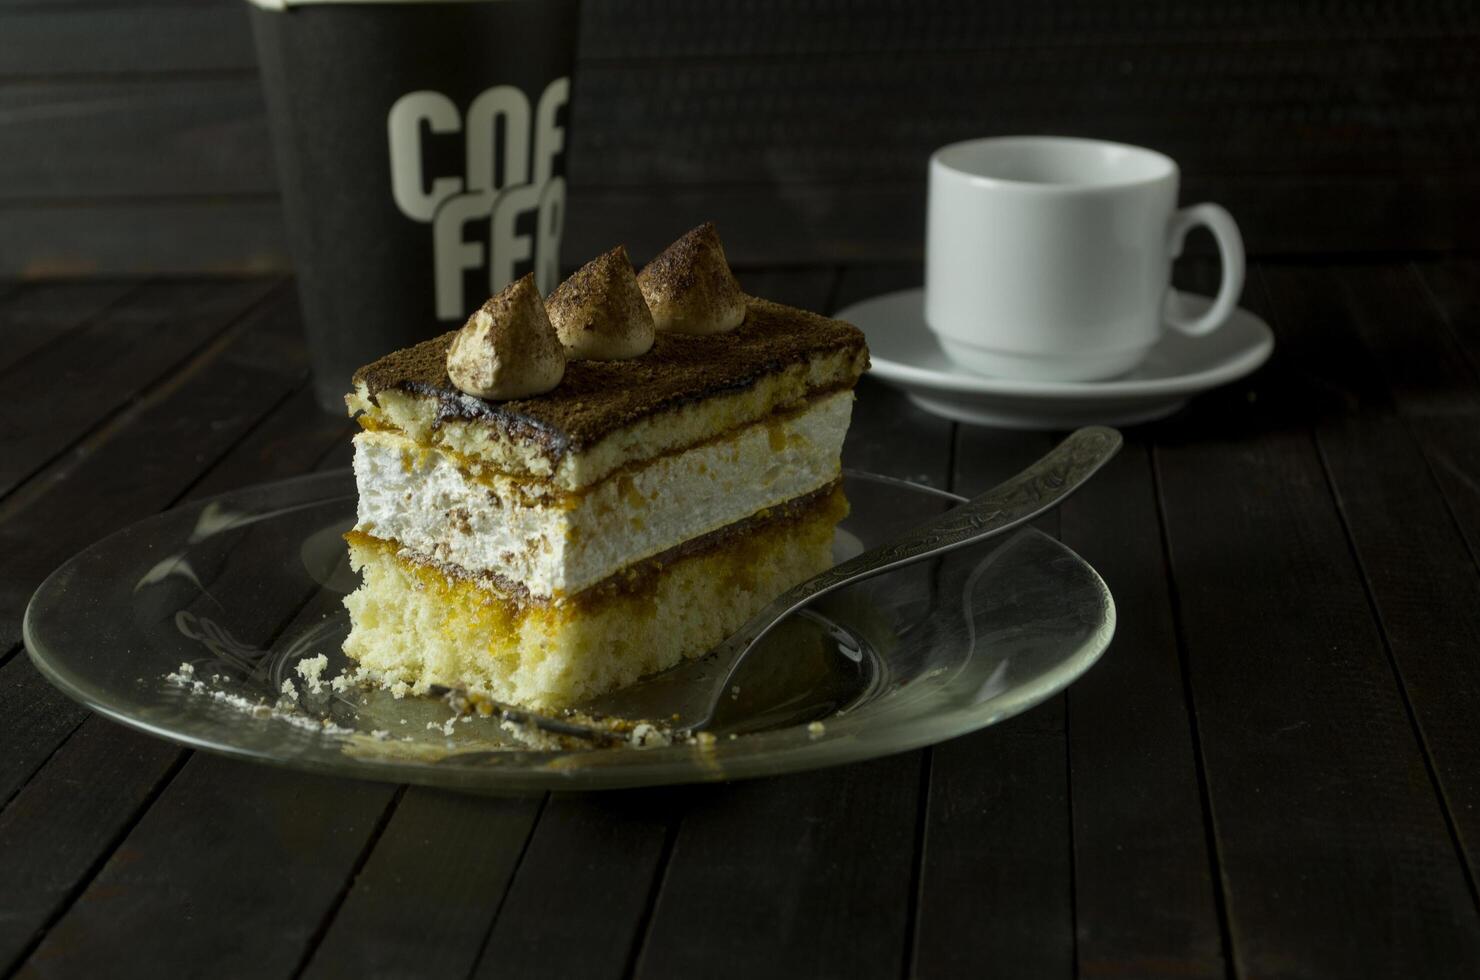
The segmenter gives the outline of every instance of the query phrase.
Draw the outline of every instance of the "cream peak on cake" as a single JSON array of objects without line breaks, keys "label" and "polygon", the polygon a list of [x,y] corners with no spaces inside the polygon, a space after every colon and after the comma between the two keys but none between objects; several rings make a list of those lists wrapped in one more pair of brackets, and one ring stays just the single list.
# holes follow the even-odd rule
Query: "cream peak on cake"
[{"label": "cream peak on cake", "polygon": [[715,225],[707,222],[690,231],[673,243],[644,267],[637,280],[651,313],[656,331],[701,335],[729,331],[740,325],[745,316],[745,298],[728,265]]},{"label": "cream peak on cake", "polygon": [[569,360],[607,360],[639,357],[652,347],[654,336],[653,318],[643,297],[625,247],[618,246],[584,265],[556,288],[545,305],[549,316]]},{"label": "cream peak on cake", "polygon": [[565,354],[536,287],[532,273],[514,282],[484,303],[452,338],[446,358],[448,378],[464,393],[485,399],[506,400],[539,395],[556,388],[566,371]]}]

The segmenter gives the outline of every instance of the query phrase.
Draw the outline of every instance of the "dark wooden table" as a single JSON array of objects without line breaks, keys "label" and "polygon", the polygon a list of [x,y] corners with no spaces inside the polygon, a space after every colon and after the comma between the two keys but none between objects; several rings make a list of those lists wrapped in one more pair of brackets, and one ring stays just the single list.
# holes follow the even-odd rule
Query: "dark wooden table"
[{"label": "dark wooden table", "polygon": [[[254,482],[347,463],[350,423],[314,409],[291,286],[277,279],[0,284],[0,969],[25,975],[228,976],[898,977],[1059,976],[1439,977],[1480,975],[1480,570],[1480,261],[1394,258],[1377,264],[1255,263],[1243,302],[1269,319],[1279,339],[1274,361],[1250,380],[1202,397],[1176,419],[1131,430],[1122,456],[1047,524],[1105,574],[1119,605],[1120,630],[1107,657],[1065,695],[1005,724],[922,751],[804,775],[717,786],[504,800],[321,778],[192,753],[95,718],[43,682],[20,647],[21,610],[42,576],[91,540],[167,506]],[[864,381],[846,453],[848,464],[966,493],[982,490],[1045,450],[1052,436],[959,427],[922,413],[881,383]],[[918,268],[748,270],[751,291],[822,310],[918,280]],[[1207,268],[1184,270],[1205,287]]]}]

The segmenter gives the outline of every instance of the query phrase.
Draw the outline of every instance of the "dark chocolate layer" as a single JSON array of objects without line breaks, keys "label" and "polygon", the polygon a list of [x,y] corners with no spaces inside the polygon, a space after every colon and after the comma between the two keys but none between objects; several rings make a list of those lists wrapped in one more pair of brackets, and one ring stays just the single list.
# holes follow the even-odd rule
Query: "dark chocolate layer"
[{"label": "dark chocolate layer", "polygon": [[823,354],[844,351],[856,354],[866,351],[863,333],[849,324],[754,297],[747,297],[747,319],[734,331],[708,335],[659,334],[651,351],[634,359],[571,362],[560,385],[548,393],[525,399],[491,403],[465,394],[453,386],[446,373],[446,354],[453,332],[386,356],[356,371],[353,383],[365,386],[372,401],[381,391],[397,390],[438,400],[438,422],[456,419],[493,424],[514,438],[532,439],[554,456],[593,445],[605,436],[647,416],[732,391],[748,388],[764,377]]}]

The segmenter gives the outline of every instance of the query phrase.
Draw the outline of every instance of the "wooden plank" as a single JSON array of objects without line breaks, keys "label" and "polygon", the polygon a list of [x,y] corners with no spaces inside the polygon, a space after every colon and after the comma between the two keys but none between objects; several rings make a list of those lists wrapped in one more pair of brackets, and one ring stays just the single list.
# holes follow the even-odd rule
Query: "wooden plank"
[{"label": "wooden plank", "polygon": [[[43,577],[75,550],[123,525],[161,509],[195,481],[201,471],[231,448],[264,414],[306,380],[306,361],[294,297],[285,291],[249,317],[231,326],[216,344],[106,426],[90,435],[25,489],[0,505],[0,549],[8,558],[0,567],[0,649],[10,650],[19,640],[20,611]],[[110,501],[107,509],[93,506],[100,498]]]},{"label": "wooden plank", "polygon": [[37,328],[67,328],[90,319],[114,304],[141,285],[140,281],[125,279],[116,280],[88,279],[42,283],[12,280],[4,282],[0,292],[0,328],[11,341],[18,335]]},{"label": "wooden plank", "polygon": [[1244,2],[1195,7],[1163,1],[1110,8],[1089,0],[1030,6],[1005,3],[917,3],[895,0],[865,4],[819,4],[800,9],[784,0],[724,0],[697,5],[667,3],[662,0],[612,0],[583,6],[580,48],[583,60],[638,59],[651,60],[740,58],[910,52],[979,51],[1001,56],[1023,48],[1052,45],[1080,48],[1112,44],[1146,47],[1201,43],[1222,44],[1232,36],[1247,41],[1324,43],[1336,39],[1445,38],[1480,34],[1473,8],[1421,3],[1359,9],[1333,8],[1316,0],[1286,3]]},{"label": "wooden plank", "polygon": [[116,410],[183,363],[266,296],[277,284],[262,280],[226,282],[172,283],[145,286],[81,329],[51,345],[0,376],[8,397],[0,403],[0,431],[7,431],[7,452],[0,457],[0,496],[4,496]]},{"label": "wooden plank", "polygon": [[1480,446],[1476,439],[1476,420],[1471,416],[1426,419],[1419,434],[1426,458],[1443,492],[1462,539],[1466,542],[1472,557],[1480,562]]},{"label": "wooden plank", "polygon": [[[842,5],[799,12],[785,3],[722,2],[691,9],[641,1],[591,4],[582,11],[579,59],[585,69],[600,67],[606,62],[837,57],[850,55],[991,53],[997,57],[1021,57],[1024,49],[1123,46],[1142,51],[1186,45],[1226,45],[1228,37],[1263,46],[1303,41],[1319,45],[1336,41],[1429,43],[1480,36],[1480,28],[1468,9],[1429,4],[1408,5],[1401,13],[1373,10],[1339,16],[1318,4],[1274,5],[1248,3],[1192,12],[1162,4],[1143,5],[1111,15],[1095,4],[1057,4],[1052,11],[1020,11],[1007,5],[878,3],[863,7]],[[218,2],[205,6],[150,0],[146,3],[69,6],[62,16],[55,2],[40,5],[9,0],[0,4],[0,28],[17,42],[0,59],[0,74],[28,76],[206,70],[251,70],[255,62],[238,5]]]},{"label": "wooden plank", "polygon": [[667,842],[692,794],[685,791],[645,791],[603,794],[553,794],[546,805],[506,895],[474,975],[485,978],[544,975],[619,979],[627,975],[634,946],[640,936]]},{"label": "wooden plank", "polygon": [[9,42],[0,49],[0,76],[56,78],[71,75],[113,75],[235,71],[256,72],[256,65],[246,8],[239,4],[175,5],[161,6],[151,0],[121,6],[56,9],[57,5],[16,9],[0,3],[0,32]]},{"label": "wooden plank", "polygon": [[39,278],[104,275],[255,274],[287,272],[289,264],[281,206],[275,194],[265,197],[38,203],[0,206],[0,222],[8,231],[0,240],[0,274]]},{"label": "wooden plank", "polygon": [[1181,420],[1165,428],[1156,463],[1177,602],[1237,971],[1251,975],[1389,976],[1468,973],[1480,968],[1480,922],[1363,586],[1305,421],[1329,408],[1329,396],[1279,359],[1260,377],[1255,399],[1238,390],[1208,396]]},{"label": "wooden plank", "polygon": [[574,143],[569,172],[574,185],[911,180],[920,176],[934,147],[987,133],[1041,132],[1104,137],[1160,148],[1178,160],[1187,174],[1383,174],[1429,170],[1457,173],[1480,158],[1470,110],[1475,74],[1472,37],[1404,42],[1328,39],[1318,45],[1252,43],[1227,39],[1216,45],[1155,45],[1101,41],[1091,46],[1042,47],[984,57],[978,52],[873,53],[819,57],[583,64],[571,123]]},{"label": "wooden plank", "polygon": [[[311,389],[305,388],[277,408],[192,489],[187,497],[205,496],[247,483],[293,475],[309,469],[327,445],[335,443],[344,436],[343,419],[328,427],[314,404]],[[0,758],[0,801],[7,800],[87,713],[43,680],[22,657],[5,664],[0,696],[6,700],[5,714],[17,722],[11,730],[20,738],[34,741],[34,748],[23,748],[16,740],[6,741],[6,751]],[[78,538],[72,546],[80,546],[85,539]],[[176,405],[179,410],[188,410],[188,405]]]},{"label": "wooden plank", "polygon": [[[612,61],[745,59],[828,55],[980,52],[1003,56],[1038,47],[1084,48],[1108,43],[1141,49],[1194,44],[1225,44],[1229,36],[1256,43],[1437,41],[1480,34],[1469,8],[1426,3],[1336,14],[1319,3],[1276,5],[1245,2],[1190,12],[1163,2],[1110,12],[1092,3],[1058,4],[1051,10],[1021,10],[1005,4],[914,4],[902,2],[826,6],[799,11],[786,3],[712,2],[694,8],[640,0],[586,5],[582,12],[579,57],[584,66]],[[252,67],[250,43],[211,37],[217,31],[240,30],[238,6],[215,0],[203,14],[178,0],[149,0],[145,3],[2,0],[3,30],[49,57],[14,52],[0,66],[6,74],[50,76],[66,72],[168,71]],[[159,45],[154,62],[115,48],[115,35],[147,47],[151,34],[165,35],[179,48],[205,48],[213,59]],[[74,25],[55,14],[63,6]],[[121,7],[129,7],[133,20],[122,18]]]},{"label": "wooden plank", "polygon": [[[1072,847],[1063,697],[1057,697],[1019,718],[932,747],[923,831],[912,971],[921,978],[978,975],[1033,976],[1068,975],[1074,964]],[[952,490],[968,496],[985,491],[1041,456],[1054,442],[1050,435],[958,426]],[[1051,534],[1057,531],[1057,514],[1039,525]]]},{"label": "wooden plank", "polygon": [[35,353],[93,318],[136,287],[134,283],[123,281],[82,281],[52,283],[16,284],[0,306],[0,376]]},{"label": "wooden plank", "polygon": [[[1318,435],[1344,519],[1382,625],[1409,704],[1418,725],[1473,882],[1480,877],[1480,751],[1474,739],[1474,721],[1480,711],[1480,579],[1473,556],[1455,530],[1454,522],[1410,433],[1391,414],[1370,413],[1362,417],[1336,419],[1322,425]],[[1468,420],[1471,443],[1480,417]]]},{"label": "wooden plank", "polygon": [[[1342,411],[1324,414],[1315,430],[1325,464],[1397,671],[1474,884],[1480,873],[1480,755],[1473,737],[1473,720],[1480,711],[1480,572],[1425,457],[1437,441],[1462,431],[1467,445],[1480,448],[1480,390],[1436,310],[1426,305],[1421,284],[1402,266],[1337,271],[1273,269],[1263,275],[1282,331],[1292,338],[1283,353],[1338,398]],[[1429,426],[1435,417],[1460,426],[1432,437]]]},{"label": "wooden plank", "polygon": [[239,76],[192,78],[186,84],[165,80],[72,81],[0,84],[0,200],[11,202],[39,198],[68,200],[128,196],[184,197],[205,194],[268,194],[277,188],[260,86],[254,73]]},{"label": "wooden plank", "polygon": [[1428,295],[1475,369],[1480,372],[1480,290],[1475,284],[1480,281],[1480,260],[1459,258],[1438,262],[1426,262],[1416,267],[1415,271]]},{"label": "wooden plank", "polygon": [[1394,275],[1392,292],[1373,294],[1375,284],[1370,277],[1359,274],[1342,277],[1362,340],[1422,451],[1444,496],[1451,515],[1473,559],[1480,563],[1480,400],[1480,286],[1465,274],[1480,266],[1472,260],[1448,262],[1424,269],[1421,283],[1428,305],[1412,292],[1402,276]]},{"label": "wooden plank", "polygon": [[8,720],[3,735],[4,751],[0,751],[0,807],[8,802],[87,716],[87,711],[46,682],[24,656],[12,656],[0,669],[0,710]]},{"label": "wooden plank", "polygon": [[1223,977],[1226,970],[1206,823],[1161,542],[1147,430],[1129,431],[1127,447],[1091,484],[1060,508],[1062,540],[1101,572],[1117,605],[1117,637],[1100,663],[1067,691],[1070,785],[1073,803],[1075,946],[1080,976]]},{"label": "wooden plank", "polygon": [[[107,799],[86,811],[94,839],[73,840],[66,860],[57,860],[42,847],[32,847],[15,862],[22,871],[42,867],[37,875],[57,882],[27,910],[45,921],[56,918],[87,882],[126,830],[132,826],[148,799],[128,806],[130,793],[121,792],[117,807],[107,806]],[[95,748],[84,748],[69,766],[75,771],[69,782],[83,786],[111,780],[150,796],[167,776],[160,767],[171,768],[185,753],[169,745],[166,755],[131,759],[111,751],[119,735],[111,723],[92,716],[32,785],[45,785],[62,756],[68,755],[89,728],[103,727],[107,733]],[[231,560],[205,584],[220,594],[230,592],[253,604],[256,617],[281,616],[303,601],[295,592],[285,592],[260,576],[260,565],[238,560],[235,552]],[[238,457],[251,457],[250,449],[272,426],[261,427],[237,448]],[[357,815],[354,798],[348,800],[339,816],[352,823]],[[185,821],[207,823],[219,818],[209,809]],[[244,539],[237,551],[249,555],[252,540]],[[294,817],[281,813],[276,825],[290,825]],[[174,803],[179,794],[166,791],[163,797]],[[89,848],[106,844],[108,848],[89,855]],[[209,768],[215,760],[197,763]],[[239,632],[244,637],[257,638],[249,632]],[[209,859],[200,863],[209,867]]]},{"label": "wooden plank", "polygon": [[[86,711],[44,681],[18,649],[20,620],[26,601],[44,576],[74,551],[109,532],[166,506],[197,479],[200,471],[237,442],[286,392],[306,382],[305,355],[297,335],[295,310],[285,299],[228,331],[225,342],[118,419],[107,431],[95,434],[44,475],[40,491],[15,496],[0,511],[0,545],[8,559],[0,569],[0,648],[10,657],[0,691],[16,724],[7,728],[0,757],[0,799],[5,802],[39,769],[86,716]],[[98,499],[108,499],[108,509],[91,506]]]},{"label": "wooden plank", "polygon": [[[208,473],[208,477],[192,488],[189,497],[204,496],[246,483],[291,475],[308,470],[328,445],[336,443],[345,436],[345,420],[334,420],[331,427],[317,410],[307,386],[270,415]],[[0,668],[0,699],[5,700],[4,714],[15,721],[0,757],[0,806],[35,772],[88,714],[84,710],[43,680],[22,656]],[[188,405],[175,403],[178,410],[190,410]],[[113,763],[98,759],[104,768]],[[82,544],[80,537],[72,547]]]},{"label": "wooden plank", "polygon": [[186,500],[199,499],[257,483],[297,476],[313,471],[326,456],[345,446],[358,427],[346,417],[324,413],[317,405],[311,386],[305,386],[291,395],[221,461],[210,468],[185,496]]},{"label": "wooden plank", "polygon": [[[1380,368],[1380,374],[1368,371],[1368,384],[1388,389],[1401,414],[1411,419],[1474,413],[1480,406],[1480,379],[1451,328],[1440,317],[1408,266],[1381,264],[1342,269],[1330,276],[1312,275],[1312,279],[1338,306],[1324,310],[1326,321],[1340,313],[1371,354],[1372,365]],[[1317,370],[1318,362],[1307,359]]]},{"label": "wooden plank", "polygon": [[[1480,397],[1466,397],[1462,380],[1458,380],[1447,410],[1426,399],[1417,406],[1398,389],[1399,407],[1422,448],[1472,558],[1480,563],[1480,419]],[[1424,271],[1424,285],[1450,335],[1437,332],[1433,319],[1420,312],[1405,322],[1410,329],[1423,330],[1433,341],[1437,356],[1446,362],[1446,369],[1462,378],[1466,365],[1472,376],[1480,376],[1480,289],[1475,278],[1466,278],[1480,263],[1454,262]],[[1389,346],[1397,340],[1383,342],[1369,330],[1365,334],[1366,343],[1387,372],[1394,370]],[[1422,370],[1421,360],[1414,369]]]},{"label": "wooden plank", "polygon": [[[0,765],[0,800],[8,799],[21,778],[32,778],[10,806],[0,811],[0,878],[22,884],[23,900],[0,925],[0,971],[39,938],[39,930],[59,915],[143,812],[183,756],[184,750],[121,728],[86,712],[40,678],[23,657],[0,668],[0,699],[17,701],[4,711],[14,721]],[[309,471],[327,446],[342,440],[347,420],[326,418],[316,407],[311,388],[305,386],[279,406],[188,492],[190,497],[205,496],[246,483]],[[74,728],[78,729],[33,777],[38,761]]]},{"label": "wooden plank", "polygon": [[306,977],[348,977],[440,974],[466,976],[471,972],[539,812],[541,798],[482,798],[417,787],[409,788],[309,962]]},{"label": "wooden plank", "polygon": [[[1429,413],[1421,424],[1413,425],[1435,478],[1442,489],[1456,523],[1474,558],[1480,562],[1480,440],[1476,440],[1476,423],[1470,412],[1463,409],[1447,415]],[[1454,259],[1421,267],[1420,276],[1427,295],[1460,348],[1464,351],[1472,370],[1480,374],[1480,280],[1480,260]],[[1408,414],[1410,406],[1400,399],[1400,407]],[[1450,347],[1441,340],[1439,344],[1447,353]]]},{"label": "wooden plank", "polygon": [[1063,733],[1032,730],[1052,718],[1062,721],[1062,699],[1055,699],[1027,716],[933,747],[912,974],[922,978],[974,976],[1029,977],[1069,976],[1074,964],[1070,818]]},{"label": "wooden plank", "polygon": [[894,977],[899,975],[908,925],[908,903],[921,754],[908,754],[807,774],[694,790],[690,796],[635,969],[636,977]]},{"label": "wooden plank", "polygon": [[0,880],[7,882],[6,913],[0,920],[0,971],[8,972],[41,935],[43,929],[118,842],[123,832],[170,774],[184,751],[172,744],[121,728],[93,716],[64,744],[48,765],[0,814]]},{"label": "wooden plank", "polygon": [[178,975],[288,976],[313,943],[320,915],[343,887],[397,790],[390,785],[292,773],[266,766],[195,754],[35,951],[26,969],[63,976],[91,970],[104,961],[114,977]]}]

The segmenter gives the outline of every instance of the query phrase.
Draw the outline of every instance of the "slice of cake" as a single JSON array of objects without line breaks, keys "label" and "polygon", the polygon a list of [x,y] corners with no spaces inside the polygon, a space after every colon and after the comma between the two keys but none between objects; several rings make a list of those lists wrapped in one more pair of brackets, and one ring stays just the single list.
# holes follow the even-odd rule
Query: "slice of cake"
[{"label": "slice of cake", "polygon": [[463,329],[389,355],[357,371],[348,404],[364,429],[354,438],[359,522],[346,538],[363,585],[346,599],[353,624],[344,650],[370,677],[419,692],[433,684],[464,688],[507,702],[549,709],[576,703],[706,652],[777,594],[830,565],[833,528],[847,511],[839,483],[839,457],[857,379],[868,363],[863,335],[851,325],[740,293],[711,225],[688,234],[635,277],[623,249],[602,255],[565,282],[542,305],[531,279],[520,280],[484,305]]}]

